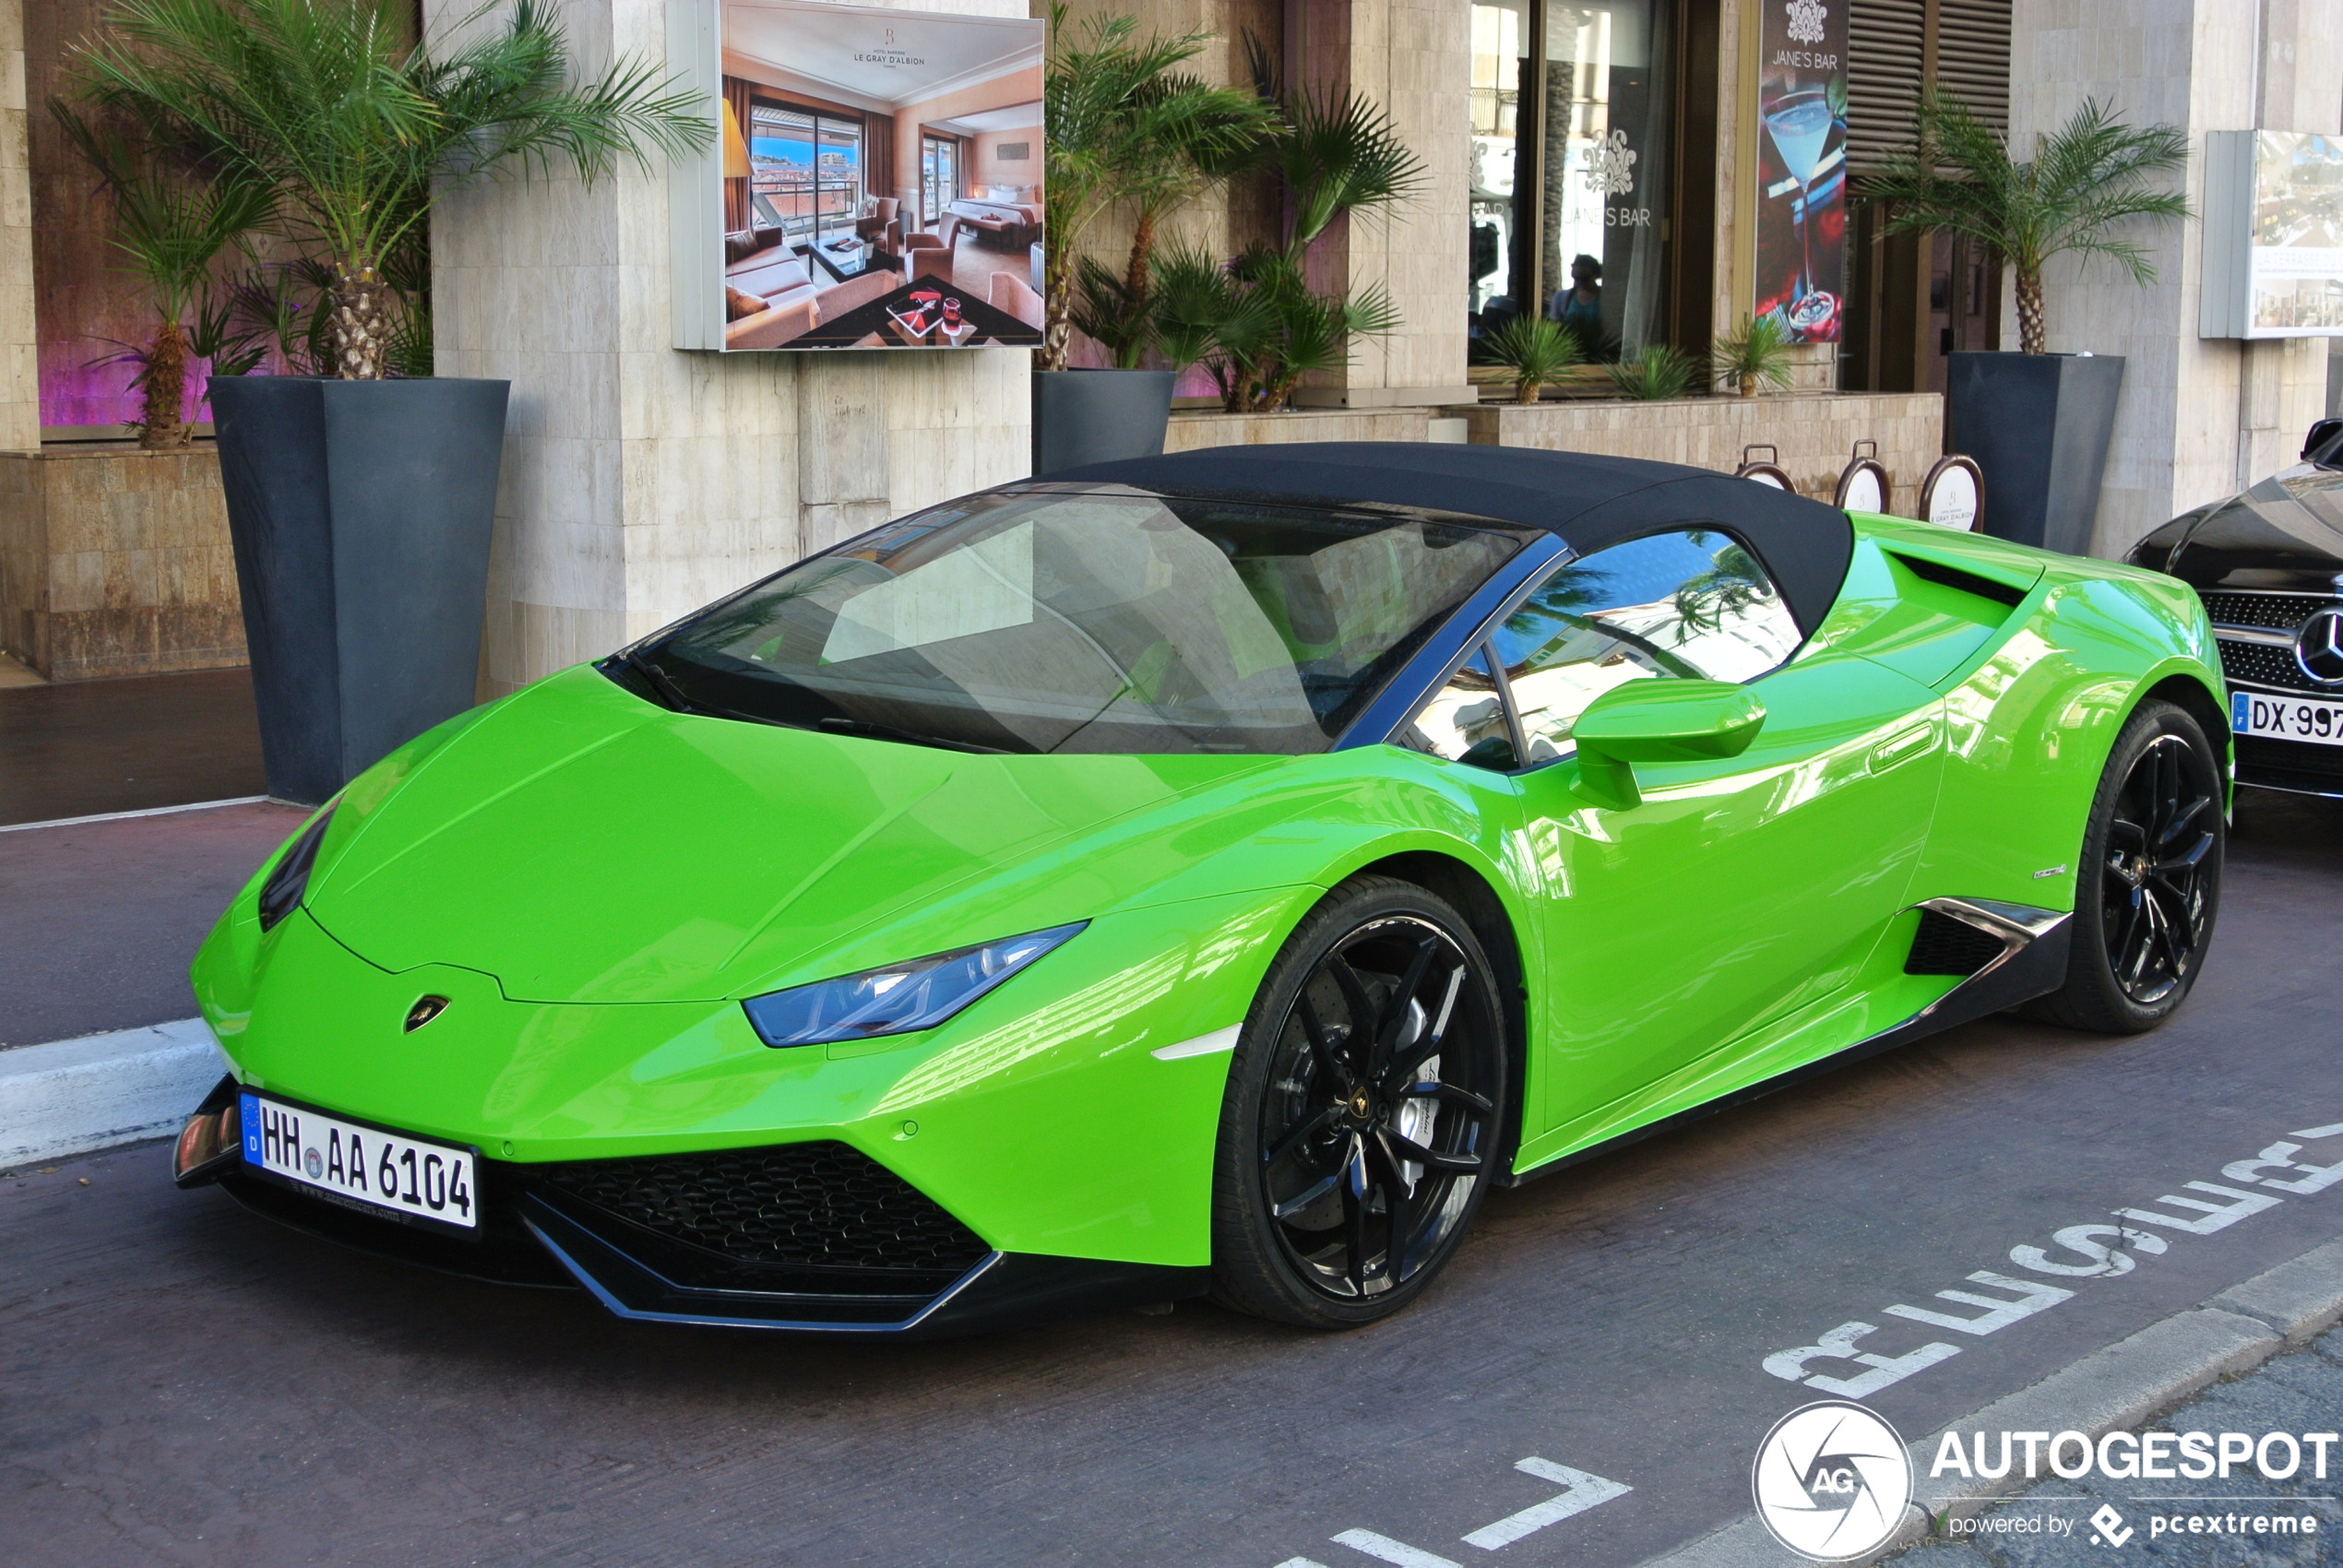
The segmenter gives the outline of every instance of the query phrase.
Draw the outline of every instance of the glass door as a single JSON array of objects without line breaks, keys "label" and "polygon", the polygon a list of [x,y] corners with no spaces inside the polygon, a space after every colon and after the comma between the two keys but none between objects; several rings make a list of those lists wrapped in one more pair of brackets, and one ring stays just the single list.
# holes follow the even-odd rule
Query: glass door
[{"label": "glass door", "polygon": [[957,164],[958,143],[954,138],[923,136],[922,146],[922,219],[923,226],[932,231],[940,223],[946,209],[958,196]]}]

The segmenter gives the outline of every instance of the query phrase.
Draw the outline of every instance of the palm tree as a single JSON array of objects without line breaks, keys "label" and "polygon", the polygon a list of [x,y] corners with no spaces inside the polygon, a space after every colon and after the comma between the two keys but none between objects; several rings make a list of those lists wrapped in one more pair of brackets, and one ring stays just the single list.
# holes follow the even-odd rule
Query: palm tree
[{"label": "palm tree", "polygon": [[1956,95],[1931,83],[1919,100],[1913,145],[1897,152],[1863,185],[1862,196],[1885,204],[1890,216],[1881,234],[1941,231],[1971,239],[2003,260],[2014,271],[2022,351],[2034,355],[2047,351],[2041,274],[2048,261],[2063,254],[2108,256],[2136,282],[2147,285],[2157,276],[2141,244],[2111,234],[2116,225],[2134,219],[2170,220],[2191,216],[2182,194],[2146,188],[2147,178],[2185,167],[2188,144],[2183,131],[2170,125],[2129,126],[2095,101],[2086,100],[2064,125],[2038,137],[2033,160],[2015,162],[2003,138],[1979,121]]},{"label": "palm tree", "polygon": [[[1037,369],[1064,370],[1076,303],[1075,261],[1082,239],[1100,218],[1118,204],[1132,203],[1137,222],[1121,287],[1136,301],[1148,298],[1155,227],[1164,214],[1238,163],[1268,132],[1272,115],[1249,94],[1207,84],[1173,69],[1200,53],[1211,35],[1202,32],[1137,39],[1135,16],[1090,16],[1079,39],[1068,40],[1065,6],[1059,2],[1049,8],[1049,60],[1044,77],[1044,219],[1048,244],[1044,338]],[[1108,318],[1143,324],[1144,311],[1109,312]],[[1146,343],[1143,336],[1117,358],[1134,361]]]},{"label": "palm tree", "polygon": [[63,102],[53,101],[50,109],[71,144],[93,168],[113,208],[112,241],[143,287],[158,320],[149,342],[126,344],[112,362],[133,362],[142,406],[138,444],[149,450],[185,446],[190,439],[184,413],[192,311],[206,323],[206,342],[212,337],[208,287],[213,264],[222,251],[242,241],[269,214],[268,192],[248,181],[188,165],[114,120],[88,121]]},{"label": "palm tree", "polygon": [[715,132],[697,101],[644,63],[621,61],[592,80],[575,81],[566,39],[541,0],[516,0],[505,27],[482,28],[470,16],[459,38],[414,38],[411,0],[119,0],[72,60],[84,96],[160,125],[229,179],[262,189],[279,226],[317,251],[329,271],[331,371],[341,379],[379,379],[389,370],[398,333],[387,273],[420,237],[434,192],[506,166],[539,173],[563,164],[589,182],[609,172],[622,154],[645,162],[647,145],[675,154],[704,146]]}]

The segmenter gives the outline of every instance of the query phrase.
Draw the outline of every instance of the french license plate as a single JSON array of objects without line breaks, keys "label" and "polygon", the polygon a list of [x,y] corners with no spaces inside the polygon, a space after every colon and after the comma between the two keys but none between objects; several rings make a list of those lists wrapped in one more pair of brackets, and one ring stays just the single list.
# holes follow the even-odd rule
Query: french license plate
[{"label": "french license plate", "polygon": [[2240,735],[2263,736],[2333,745],[2343,745],[2343,702],[2307,698],[2278,697],[2257,693],[2232,691],[2231,697],[2233,731]]},{"label": "french license plate", "polygon": [[476,1170],[471,1152],[342,1121],[246,1091],[240,1099],[244,1163],[334,1195],[401,1215],[468,1229],[477,1228]]}]

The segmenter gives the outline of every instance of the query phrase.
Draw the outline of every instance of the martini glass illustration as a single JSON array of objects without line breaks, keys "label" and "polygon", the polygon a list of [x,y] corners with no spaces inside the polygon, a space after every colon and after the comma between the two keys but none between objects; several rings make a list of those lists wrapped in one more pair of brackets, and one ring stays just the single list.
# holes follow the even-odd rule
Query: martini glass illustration
[{"label": "martini glass illustration", "polygon": [[1765,125],[1790,174],[1801,184],[1801,201],[1796,220],[1802,245],[1802,269],[1787,315],[1791,327],[1805,331],[1829,319],[1837,302],[1814,289],[1811,261],[1811,239],[1806,209],[1814,176],[1826,146],[1835,119],[1823,89],[1794,90],[1775,101],[1765,112]]}]

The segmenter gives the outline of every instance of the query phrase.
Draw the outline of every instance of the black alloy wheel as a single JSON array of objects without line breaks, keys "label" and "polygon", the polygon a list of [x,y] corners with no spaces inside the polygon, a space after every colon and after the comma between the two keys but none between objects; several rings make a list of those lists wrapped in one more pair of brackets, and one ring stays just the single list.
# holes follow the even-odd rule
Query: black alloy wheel
[{"label": "black alloy wheel", "polygon": [[2098,793],[2085,839],[2067,983],[2029,1009],[2040,1016],[2099,1033],[2134,1033],[2153,1028],[2181,1004],[2200,969],[2217,915],[2226,831],[2221,769],[2203,730],[2184,709],[2153,699],[2141,705],[2120,734]]},{"label": "black alloy wheel", "polygon": [[1226,1303],[1266,1317],[1319,1327],[1353,1327],[1388,1315],[1420,1292],[1456,1249],[1496,1170],[1506,1086],[1503,1015],[1489,963],[1464,918],[1434,894],[1398,881],[1362,878],[1338,889],[1301,925],[1271,968],[1239,1043],[1223,1114],[1215,1199],[1215,1294]]}]

